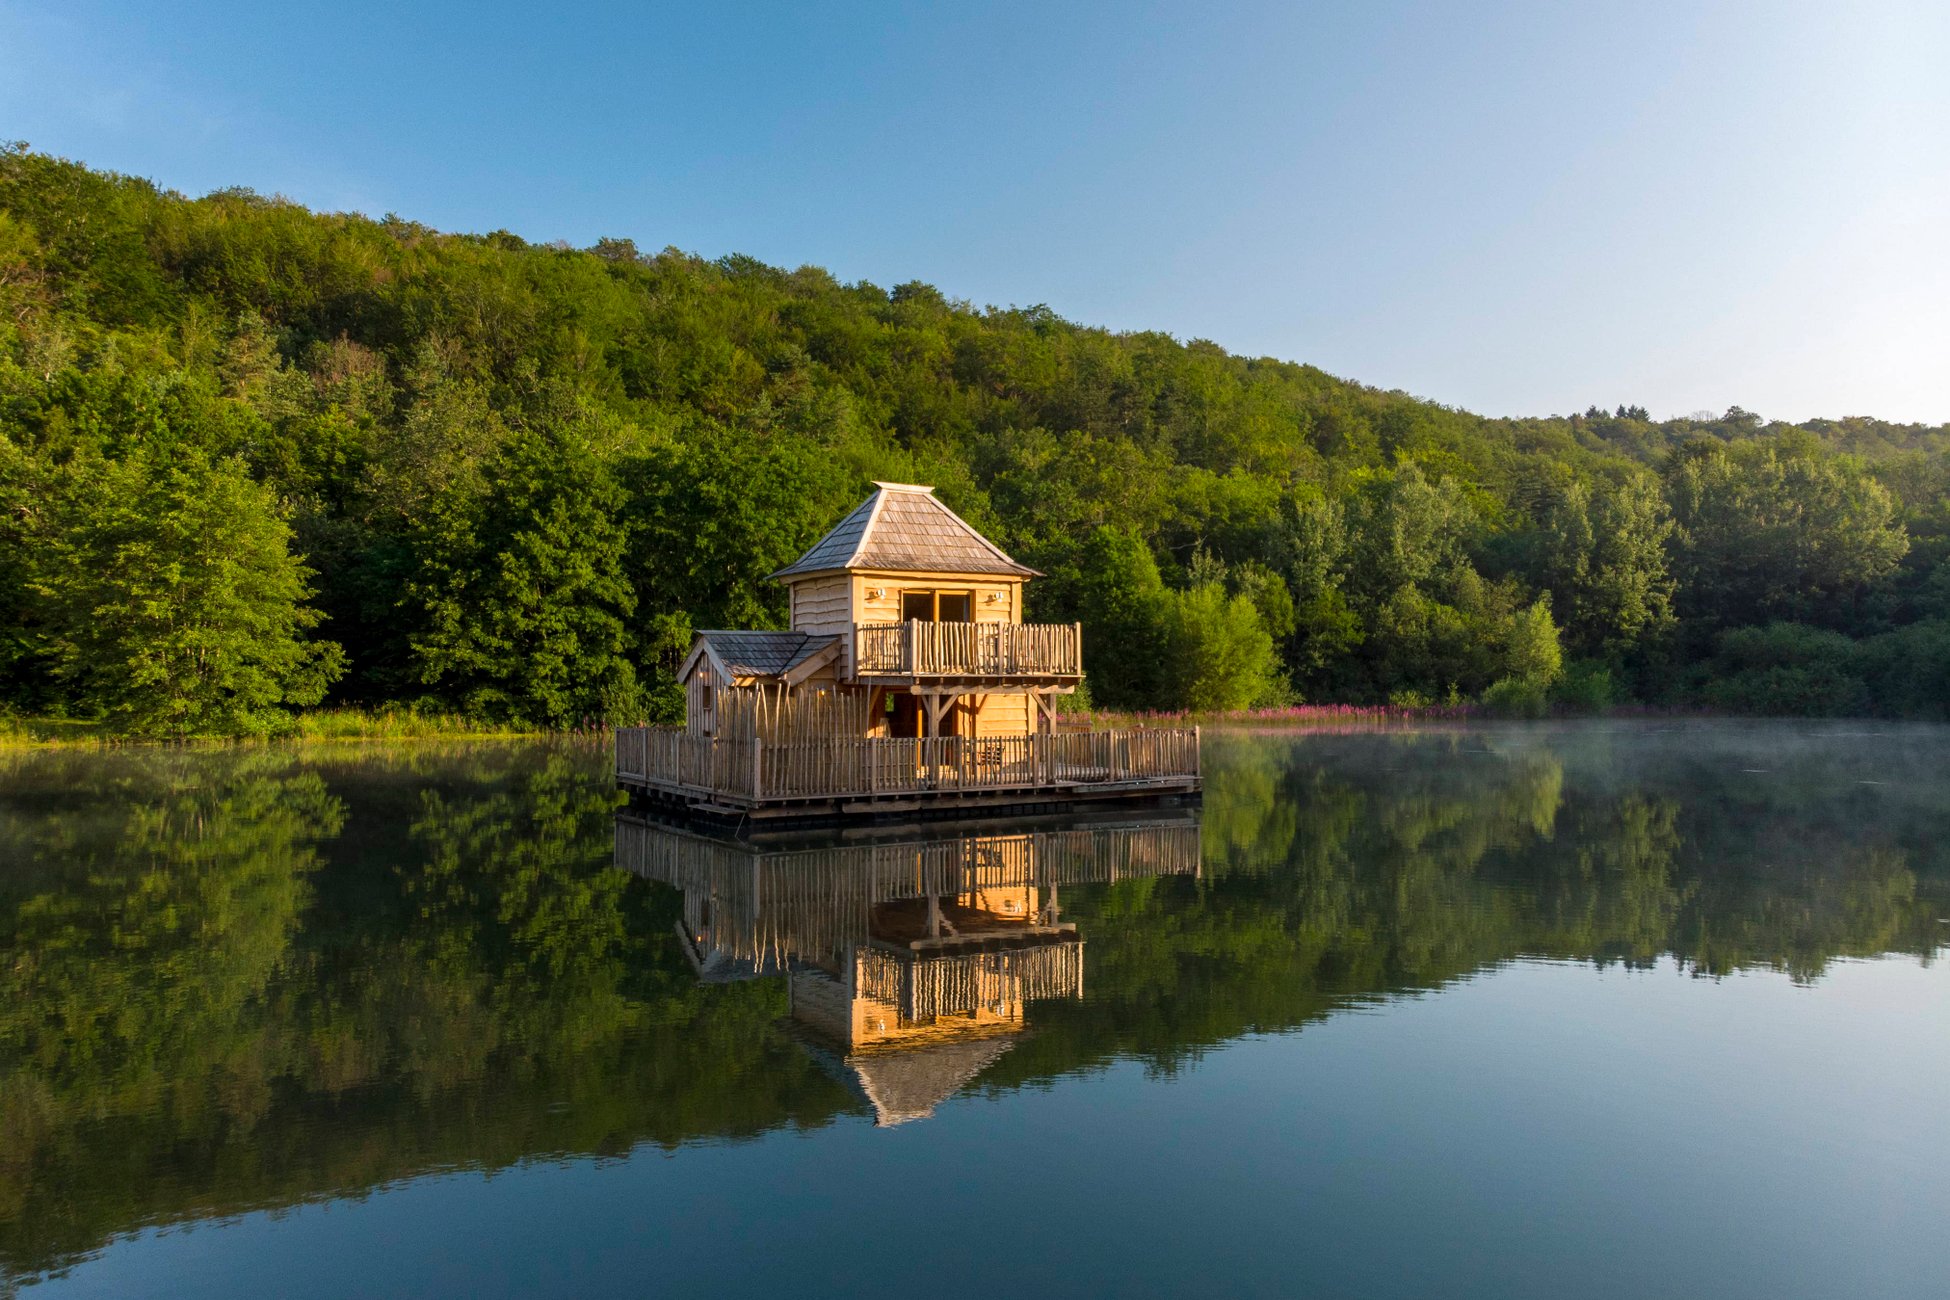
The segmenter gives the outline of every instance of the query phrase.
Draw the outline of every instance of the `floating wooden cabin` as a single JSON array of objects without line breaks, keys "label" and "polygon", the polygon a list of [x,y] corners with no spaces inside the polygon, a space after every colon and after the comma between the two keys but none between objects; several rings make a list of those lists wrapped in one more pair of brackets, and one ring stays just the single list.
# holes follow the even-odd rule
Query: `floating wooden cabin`
[{"label": "floating wooden cabin", "polygon": [[1023,623],[1023,585],[1040,574],[1016,562],[935,497],[930,487],[878,482],[875,492],[796,561],[773,575],[790,590],[789,631],[700,631],[680,671],[687,707],[684,727],[622,727],[617,733],[616,772],[619,785],[650,801],[703,816],[739,819],[817,818],[1140,799],[1157,800],[1192,794],[1200,785],[1197,729],[1077,731],[1061,727],[1055,699],[1074,692],[1083,677],[1080,627]]},{"label": "floating wooden cabin", "polygon": [[1196,814],[1183,810],[1130,820],[774,849],[701,836],[626,814],[616,820],[617,865],[683,891],[678,935],[701,980],[711,983],[782,975],[788,982],[791,1016],[808,1034],[808,1051],[870,1103],[881,1125],[922,1118],[1014,1043],[1033,1001],[1082,997],[1083,937],[1061,917],[1061,890],[1067,886],[1200,871],[1200,831]]}]

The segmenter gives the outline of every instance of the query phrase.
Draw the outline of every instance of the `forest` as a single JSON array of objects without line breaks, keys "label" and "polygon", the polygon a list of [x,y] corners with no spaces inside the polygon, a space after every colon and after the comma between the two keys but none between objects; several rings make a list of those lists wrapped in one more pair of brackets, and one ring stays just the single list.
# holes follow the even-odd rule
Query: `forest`
[{"label": "forest", "polygon": [[956,510],[1045,577],[1029,586],[1031,620],[1082,623],[1091,704],[1105,708],[1214,711],[1298,703],[1471,704],[1520,715],[1639,706],[1732,713],[1943,718],[1950,709],[1950,429],[1855,417],[1788,424],[1743,411],[1656,421],[1626,393],[1566,416],[1494,419],[1166,333],[1115,333],[1065,321],[1044,306],[977,307],[924,284],[845,284],[826,273],[603,240],[586,249],[435,231],[405,218],[323,213],[238,188],[194,199],[13,145],[0,152],[0,716],[84,719],[132,736],[276,734],[307,707],[391,705],[550,729],[679,714],[672,674],[695,627],[782,626],[783,590],[768,580],[883,479],[931,483]]}]

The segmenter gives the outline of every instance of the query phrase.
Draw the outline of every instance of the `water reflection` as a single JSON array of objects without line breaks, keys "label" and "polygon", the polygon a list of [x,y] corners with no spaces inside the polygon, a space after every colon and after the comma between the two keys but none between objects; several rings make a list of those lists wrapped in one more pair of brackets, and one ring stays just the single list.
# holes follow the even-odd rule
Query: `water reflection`
[{"label": "water reflection", "polygon": [[1195,812],[1090,825],[994,828],[956,833],[893,832],[871,842],[770,849],[696,835],[634,816],[618,815],[615,861],[626,869],[681,890],[684,906],[676,935],[701,980],[710,983],[783,974],[791,1019],[808,1032],[807,1045],[816,1060],[865,1099],[882,1126],[922,1118],[1013,1046],[1031,1002],[1083,997],[1085,940],[1075,923],[1061,920],[1063,887],[1200,873],[1200,828]]},{"label": "water reflection", "polygon": [[1901,953],[1932,961],[1950,929],[1950,730],[1918,728],[1865,736],[1808,728],[1541,727],[1341,736],[1208,735],[1206,805],[1199,821],[1086,825],[841,845],[719,846],[617,816],[603,751],[563,745],[0,754],[0,1278],[60,1271],[131,1231],[351,1196],[430,1172],[596,1157],[924,1115],[951,1094],[999,1099],[1126,1058],[1161,1076],[1243,1034],[1288,1031],[1532,955],[1604,966],[1674,962],[1701,978],[1764,967],[1815,983],[1837,958]]}]

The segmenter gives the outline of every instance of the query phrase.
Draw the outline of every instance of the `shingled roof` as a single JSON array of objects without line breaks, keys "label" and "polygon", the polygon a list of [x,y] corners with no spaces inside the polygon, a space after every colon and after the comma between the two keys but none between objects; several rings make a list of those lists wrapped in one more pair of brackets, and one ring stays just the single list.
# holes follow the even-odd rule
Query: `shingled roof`
[{"label": "shingled roof", "polygon": [[1011,1036],[991,1033],[978,1038],[842,1055],[833,1051],[817,1036],[801,1035],[800,1044],[820,1067],[869,1103],[874,1112],[876,1126],[892,1126],[928,1117],[1015,1044]]},{"label": "shingled roof", "polygon": [[857,1077],[857,1086],[873,1107],[877,1126],[892,1126],[929,1116],[1014,1045],[1012,1038],[996,1037],[903,1050],[851,1055],[845,1061]]},{"label": "shingled roof", "polygon": [[1032,578],[1041,574],[1013,560],[933,495],[933,487],[876,482],[876,492],[846,517],[794,563],[771,575],[781,579],[812,573],[839,570],[902,571],[951,574],[993,574]]},{"label": "shingled roof", "polygon": [[791,631],[705,630],[697,632],[693,650],[679,676],[688,677],[691,666],[699,654],[709,653],[732,678],[780,677],[838,643],[837,636]]}]

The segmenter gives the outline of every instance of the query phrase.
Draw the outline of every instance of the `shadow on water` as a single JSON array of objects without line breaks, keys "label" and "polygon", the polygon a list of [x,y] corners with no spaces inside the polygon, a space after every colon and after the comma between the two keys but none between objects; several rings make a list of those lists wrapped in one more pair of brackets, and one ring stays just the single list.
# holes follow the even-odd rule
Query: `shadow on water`
[{"label": "shadow on water", "polygon": [[1162,1075],[1240,1034],[1285,1030],[1527,957],[1645,967],[1665,958],[1704,978],[1758,966],[1814,982],[1836,958],[1902,953],[1929,959],[1950,934],[1950,731],[1585,725],[1337,735],[1209,735],[1203,814],[766,845],[729,845],[619,814],[600,750],[544,744],[291,751],[33,753],[0,758],[0,1265],[16,1281],[57,1271],[137,1229],[356,1194],[434,1170],[481,1169],[818,1128],[850,1116],[891,1124],[926,1116],[957,1091],[994,1095],[1131,1058]]}]

